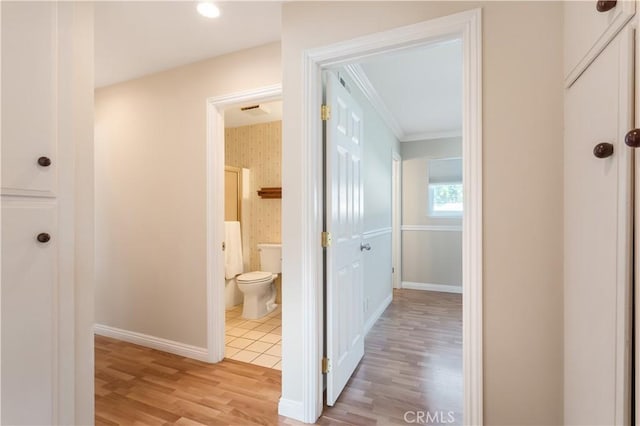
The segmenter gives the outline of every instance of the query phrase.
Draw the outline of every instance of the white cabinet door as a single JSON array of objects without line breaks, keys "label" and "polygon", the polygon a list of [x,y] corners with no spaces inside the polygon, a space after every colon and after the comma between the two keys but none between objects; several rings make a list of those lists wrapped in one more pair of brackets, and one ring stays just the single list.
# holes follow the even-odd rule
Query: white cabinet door
[{"label": "white cabinet door", "polygon": [[[5,198],[2,203],[1,328],[2,343],[1,348],[1,423],[7,425],[54,425],[55,372],[56,368],[55,343],[57,339],[56,318],[57,249],[56,244],[56,202],[52,200],[37,200],[21,199],[9,200]],[[51,241],[38,242],[38,235],[44,241],[44,233],[50,234]]]},{"label": "white cabinet door", "polygon": [[[2,67],[1,71],[2,93],[2,194],[45,196],[54,196],[56,189],[56,130],[57,40],[56,2],[1,2],[2,14]],[[48,166],[39,165],[38,160],[45,156],[52,163]],[[46,164],[44,158],[41,163]]]},{"label": "white cabinet door", "polygon": [[[565,319],[564,387],[565,425],[612,425],[629,423],[630,354],[630,310],[632,222],[631,170],[633,151],[624,144],[625,133],[632,128],[633,98],[633,32],[627,27],[609,45],[565,93],[565,235],[565,288],[564,297]],[[596,158],[593,147],[602,143],[612,144],[613,154],[604,158]]]},{"label": "white cabinet door", "polygon": [[601,12],[597,10],[598,1],[594,0],[564,1],[565,67],[565,77],[567,85],[573,82],[588,65],[633,16],[635,12],[635,1],[625,0],[619,0],[615,2],[599,2],[605,4],[614,5],[610,10]]}]

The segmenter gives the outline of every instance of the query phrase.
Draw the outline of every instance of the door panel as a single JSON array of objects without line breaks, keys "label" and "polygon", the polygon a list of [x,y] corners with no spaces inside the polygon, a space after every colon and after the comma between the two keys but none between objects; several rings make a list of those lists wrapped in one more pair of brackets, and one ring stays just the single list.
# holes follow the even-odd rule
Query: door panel
[{"label": "door panel", "polygon": [[[625,30],[606,48],[565,93],[565,203],[564,207],[565,273],[564,303],[565,311],[564,395],[565,401],[565,424],[611,425],[628,423],[630,335],[629,323],[631,231],[631,151],[624,145],[624,134],[631,128],[632,96],[632,32]],[[607,158],[595,158],[593,148],[603,141],[614,145],[614,154]]]},{"label": "door panel", "polygon": [[[2,337],[1,356],[2,361],[1,390],[2,424],[21,425],[40,425],[55,424],[53,411],[55,390],[54,373],[57,359],[55,351],[56,315],[57,250],[56,245],[56,203],[52,201],[6,200],[2,204],[2,258],[1,333]],[[35,238],[44,232],[50,234],[52,239],[44,244]]]},{"label": "door panel", "polygon": [[[55,2],[2,2],[2,68],[1,72],[2,84],[2,194],[42,196],[54,196],[56,189],[56,131],[57,39],[56,14],[57,7]],[[51,161],[51,165],[44,167],[38,164],[39,157],[48,157]]]},{"label": "door panel", "polygon": [[563,2],[564,11],[565,76],[567,82],[578,77],[581,72],[589,65],[590,60],[594,58],[634,15],[636,6],[634,1],[619,1],[611,10],[600,12],[596,9],[597,0],[587,1],[569,1]]},{"label": "door panel", "polygon": [[362,117],[361,109],[332,73],[327,73],[326,90],[327,104],[331,106],[332,116],[326,123],[327,193],[326,205],[327,217],[327,231],[331,233],[333,241],[326,253],[327,265],[326,275],[327,283],[327,356],[330,361],[330,370],[327,374],[327,404],[333,406],[364,353],[363,312],[363,281],[361,248],[363,212],[361,169]]}]

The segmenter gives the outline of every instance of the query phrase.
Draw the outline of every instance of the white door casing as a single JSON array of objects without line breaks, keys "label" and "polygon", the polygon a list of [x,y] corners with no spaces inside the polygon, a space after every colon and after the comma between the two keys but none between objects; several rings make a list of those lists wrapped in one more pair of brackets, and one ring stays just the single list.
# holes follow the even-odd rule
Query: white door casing
[{"label": "white door casing", "polygon": [[[624,135],[632,127],[633,97],[633,31],[629,27],[616,37],[565,93],[565,252],[565,289],[564,418],[564,424],[628,424],[630,420],[629,398],[630,394],[630,318],[632,210],[631,176],[632,152],[624,143]],[[599,143],[613,143],[613,154],[606,158],[597,158],[592,150]]]},{"label": "white door casing", "polygon": [[327,404],[333,406],[364,354],[362,243],[363,217],[363,186],[361,173],[362,161],[362,110],[332,72],[326,72],[326,103],[330,108],[331,116],[326,122],[326,168],[327,184],[326,207],[326,230],[333,238],[326,250],[326,269],[327,355],[330,364],[327,376]]}]

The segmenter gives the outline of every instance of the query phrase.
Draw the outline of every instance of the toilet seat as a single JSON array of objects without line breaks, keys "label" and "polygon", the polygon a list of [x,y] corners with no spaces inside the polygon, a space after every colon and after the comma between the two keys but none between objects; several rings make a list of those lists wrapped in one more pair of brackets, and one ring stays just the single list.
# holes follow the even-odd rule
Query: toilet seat
[{"label": "toilet seat", "polygon": [[273,274],[269,272],[257,271],[253,271],[255,272],[250,272],[239,275],[236,279],[237,283],[248,284],[256,284],[266,282],[273,279]]}]

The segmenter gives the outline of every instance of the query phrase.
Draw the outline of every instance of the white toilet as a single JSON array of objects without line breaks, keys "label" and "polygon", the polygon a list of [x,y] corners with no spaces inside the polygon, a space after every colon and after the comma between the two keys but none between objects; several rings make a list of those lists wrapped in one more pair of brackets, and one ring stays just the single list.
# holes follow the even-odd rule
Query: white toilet
[{"label": "white toilet", "polygon": [[236,277],[238,289],[244,294],[243,309],[242,317],[246,319],[258,319],[263,317],[277,308],[276,299],[277,291],[273,283],[278,274],[281,273],[281,244],[270,244],[265,243],[257,245],[260,258],[260,267],[263,271],[247,272]]}]

